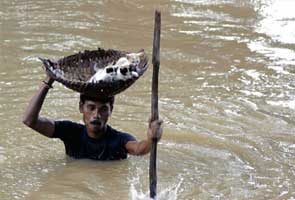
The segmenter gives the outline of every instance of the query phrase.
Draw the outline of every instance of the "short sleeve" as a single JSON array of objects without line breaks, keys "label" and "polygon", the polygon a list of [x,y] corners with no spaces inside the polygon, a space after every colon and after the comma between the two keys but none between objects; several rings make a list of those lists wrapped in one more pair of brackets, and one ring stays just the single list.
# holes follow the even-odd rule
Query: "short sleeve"
[{"label": "short sleeve", "polygon": [[133,141],[137,141],[135,137],[130,134],[126,133],[121,133],[121,138],[122,144],[125,148],[125,145],[128,143],[126,142]]},{"label": "short sleeve", "polygon": [[79,124],[71,121],[64,120],[62,121],[55,121],[55,130],[53,136],[53,138],[58,138],[62,140],[63,141],[70,140],[76,137],[77,137],[80,132],[82,127],[80,126],[83,126]]}]

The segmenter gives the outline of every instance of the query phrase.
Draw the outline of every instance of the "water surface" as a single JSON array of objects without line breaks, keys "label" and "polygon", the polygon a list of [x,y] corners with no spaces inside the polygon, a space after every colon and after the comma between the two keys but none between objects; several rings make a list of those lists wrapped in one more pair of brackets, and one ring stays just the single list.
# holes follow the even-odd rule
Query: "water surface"
[{"label": "water surface", "polygon": [[[160,9],[162,14],[161,64],[160,77],[160,114],[165,123],[164,135],[158,147],[158,187],[159,199],[187,199],[288,200],[295,200],[295,25],[294,2],[290,0],[167,0],[158,1],[114,0],[85,1],[79,0],[56,0],[52,1],[30,0],[0,0],[0,118],[1,122],[0,151],[0,199],[148,199],[148,172],[149,156],[139,157],[130,156],[128,160],[112,162],[97,162],[86,160],[73,160],[65,156],[63,144],[58,140],[46,138],[25,127],[21,122],[21,116],[30,98],[38,88],[45,75],[38,57],[59,58],[85,50],[99,47],[133,51],[144,48],[151,58],[154,9]],[[144,76],[125,92],[118,95],[110,124],[115,128],[132,133],[139,139],[145,138],[147,123],[150,113],[150,91],[152,70],[151,66]],[[78,110],[78,94],[65,88],[60,83],[55,83],[44,104],[41,114],[53,119],[69,119],[81,122],[81,116]]]}]

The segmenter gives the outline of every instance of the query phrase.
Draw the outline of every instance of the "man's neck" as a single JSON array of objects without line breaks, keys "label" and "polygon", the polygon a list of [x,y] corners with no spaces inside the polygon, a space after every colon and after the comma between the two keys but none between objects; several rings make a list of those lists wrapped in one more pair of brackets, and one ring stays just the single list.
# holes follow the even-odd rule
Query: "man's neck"
[{"label": "man's neck", "polygon": [[106,127],[102,130],[98,132],[94,132],[87,129],[87,133],[90,138],[95,139],[99,139],[103,138],[106,134],[107,130],[107,126],[104,126]]}]

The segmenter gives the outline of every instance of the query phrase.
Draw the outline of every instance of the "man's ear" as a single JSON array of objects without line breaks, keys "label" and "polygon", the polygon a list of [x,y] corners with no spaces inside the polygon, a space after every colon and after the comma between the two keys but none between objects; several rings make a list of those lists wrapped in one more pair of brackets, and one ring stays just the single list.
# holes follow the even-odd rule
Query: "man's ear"
[{"label": "man's ear", "polygon": [[79,105],[79,109],[80,113],[83,113],[83,105],[80,101]]},{"label": "man's ear", "polygon": [[110,105],[110,115],[108,116],[111,116],[113,111],[113,106]]}]

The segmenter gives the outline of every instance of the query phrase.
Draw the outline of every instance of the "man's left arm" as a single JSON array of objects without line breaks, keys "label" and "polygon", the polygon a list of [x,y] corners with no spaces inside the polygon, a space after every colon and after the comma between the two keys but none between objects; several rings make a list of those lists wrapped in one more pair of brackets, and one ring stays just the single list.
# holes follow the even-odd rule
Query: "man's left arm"
[{"label": "man's left arm", "polygon": [[164,121],[160,120],[149,121],[149,125],[147,133],[147,138],[141,141],[130,141],[126,143],[125,147],[130,155],[144,155],[150,152],[150,150],[152,142],[154,139],[158,141],[161,139],[162,133],[162,126],[163,122]]}]

